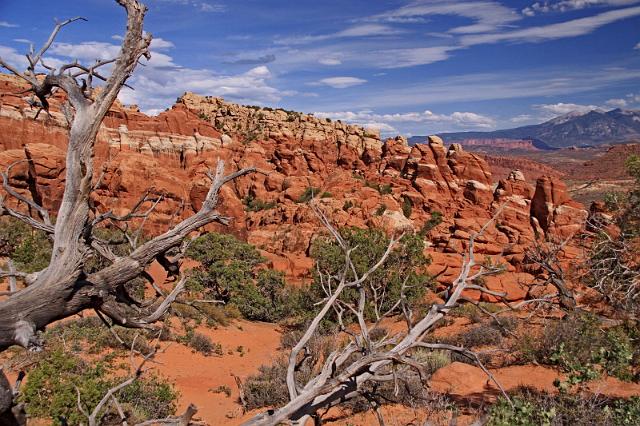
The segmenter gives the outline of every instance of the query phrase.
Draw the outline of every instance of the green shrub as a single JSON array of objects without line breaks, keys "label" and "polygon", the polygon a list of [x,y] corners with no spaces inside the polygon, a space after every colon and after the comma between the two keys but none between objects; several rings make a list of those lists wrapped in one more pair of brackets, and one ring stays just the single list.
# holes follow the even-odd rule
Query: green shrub
[{"label": "green shrub", "polygon": [[401,208],[403,213],[406,218],[410,218],[410,217],[412,213],[412,203],[409,197],[403,197],[403,200]]},{"label": "green shrub", "polygon": [[381,204],[378,208],[375,213],[376,216],[380,216],[384,214],[387,209],[387,207],[385,204]]},{"label": "green shrub", "polygon": [[9,257],[15,262],[16,269],[29,273],[39,271],[47,267],[51,258],[52,244],[46,234],[40,231],[35,231],[27,225],[22,222],[12,218],[2,218],[0,221],[0,256]]},{"label": "green shrub", "polygon": [[[201,262],[202,266],[193,271],[189,281],[189,288],[193,291],[205,291],[214,299],[223,301],[230,307],[236,307],[243,317],[249,320],[275,322],[289,316],[295,315],[303,310],[299,305],[306,303],[299,290],[287,287],[282,273],[271,270],[256,270],[264,260],[253,246],[240,241],[232,236],[212,233],[197,239],[188,250],[188,255]],[[186,312],[190,317],[194,317],[194,312]]]},{"label": "green shrub", "polygon": [[385,195],[393,193],[392,192],[392,185],[390,184],[384,184],[379,187],[379,192],[381,195]]},{"label": "green shrub", "polygon": [[[424,243],[423,239],[415,235],[405,235],[388,257],[386,262],[371,275],[365,284],[367,295],[366,315],[370,319],[376,318],[392,308],[400,296],[403,282],[408,286],[405,295],[408,306],[417,307],[431,281],[430,276],[422,272],[431,261],[423,255]],[[349,247],[357,247],[350,255],[359,277],[380,260],[387,248],[390,239],[380,230],[372,229],[344,228],[339,231]],[[321,272],[337,276],[342,273],[344,268],[344,252],[333,238],[318,238],[312,243],[311,254]],[[311,289],[316,301],[325,296],[320,284],[319,277],[315,276]],[[343,300],[350,302],[356,301],[357,295],[355,289],[347,289],[343,294]],[[377,288],[380,296],[377,306],[373,304],[373,288]],[[349,279],[354,279],[350,271]]]},{"label": "green shrub", "polygon": [[431,213],[431,217],[424,223],[419,233],[419,234],[423,236],[427,235],[430,231],[439,225],[443,220],[443,216],[441,212],[437,211]]},{"label": "green shrub", "polygon": [[[109,377],[107,371],[110,365],[103,361],[88,363],[75,355],[57,349],[46,354],[34,368],[28,373],[26,382],[21,393],[21,400],[26,403],[27,414],[32,417],[52,419],[55,425],[86,423],[86,417],[78,410],[76,387],[79,391],[82,404],[90,413],[109,389],[123,380]],[[128,421],[141,421],[151,417],[165,417],[175,412],[177,395],[171,385],[156,376],[142,377],[116,395],[126,413]]]},{"label": "green shrub", "polygon": [[592,396],[577,394],[564,394],[552,395],[527,389],[522,389],[511,394],[513,408],[505,398],[500,398],[497,403],[489,408],[487,424],[491,426],[559,426],[563,425],[582,426],[589,426],[594,425],[607,426],[635,425],[640,424],[640,398],[636,397],[628,399],[610,399],[599,395]]},{"label": "green shrub", "polygon": [[319,188],[311,187],[307,187],[302,195],[295,201],[298,203],[306,203],[308,202],[315,197],[320,193],[320,189]]},{"label": "green shrub", "polygon": [[221,356],[223,354],[221,345],[212,341],[210,337],[201,333],[192,331],[187,333],[186,340],[187,345],[196,351],[206,356],[214,354]]},{"label": "green shrub", "polygon": [[260,366],[257,374],[248,377],[243,384],[246,404],[245,409],[250,410],[265,407],[277,407],[283,405],[290,400],[286,383],[286,375],[288,363],[281,357],[271,365],[267,366],[266,365]]},{"label": "green shrub", "polygon": [[78,352],[86,350],[90,353],[94,354],[103,352],[106,348],[124,350],[129,350],[135,337],[136,341],[136,349],[144,353],[152,351],[148,343],[146,331],[126,328],[118,326],[113,327],[114,332],[124,341],[124,344],[120,343],[103,323],[96,317],[85,317],[76,320],[68,321],[53,325],[48,328],[44,336],[47,342],[54,345],[60,345],[66,342],[72,342],[71,350]]},{"label": "green shrub", "polygon": [[276,205],[276,202],[267,202],[256,198],[252,195],[247,195],[243,201],[245,205],[245,210],[250,212],[254,212],[273,209]]},{"label": "green shrub", "polygon": [[342,209],[345,211],[347,211],[351,209],[354,205],[352,201],[350,200],[346,200],[343,205]]},{"label": "green shrub", "polygon": [[603,330],[600,326],[599,320],[592,314],[583,313],[569,315],[561,321],[556,321],[547,327],[540,339],[528,343],[533,347],[527,350],[539,362],[556,365],[569,374],[568,380],[564,386],[568,386],[597,378],[601,370],[624,380],[630,380],[633,376],[632,362],[634,353],[633,346],[629,337],[621,327],[616,327]]}]

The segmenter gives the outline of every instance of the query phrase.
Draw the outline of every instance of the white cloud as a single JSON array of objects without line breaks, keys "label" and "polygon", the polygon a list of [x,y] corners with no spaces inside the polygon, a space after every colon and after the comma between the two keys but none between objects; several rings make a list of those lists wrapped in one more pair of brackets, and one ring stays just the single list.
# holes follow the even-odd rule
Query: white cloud
[{"label": "white cloud", "polygon": [[433,63],[445,60],[450,57],[449,52],[458,48],[457,47],[447,46],[438,46],[434,47],[412,48],[389,49],[373,52],[378,58],[377,63],[378,67],[388,69],[408,67]]},{"label": "white cloud", "polygon": [[0,21],[0,27],[9,28],[15,28],[19,27],[19,25],[10,23],[6,21]]},{"label": "white cloud", "polygon": [[323,79],[311,84],[316,85],[322,85],[329,86],[334,88],[341,89],[363,84],[367,82],[367,80],[362,79],[354,77],[332,77]]},{"label": "white cloud", "polygon": [[628,104],[631,105],[636,104],[640,104],[640,94],[637,94],[631,93],[626,95],[626,99]]},{"label": "white cloud", "polygon": [[498,33],[471,35],[462,37],[460,41],[465,46],[471,46],[480,44],[501,42],[501,41],[524,42],[538,42],[563,38],[579,36],[588,34],[605,25],[621,20],[640,15],[640,7],[631,7],[629,8],[620,9],[604,12],[593,16],[552,24]]},{"label": "white cloud", "polygon": [[120,46],[108,43],[100,42],[84,42],[79,44],[63,43],[54,43],[48,51],[49,54],[61,56],[82,61],[89,61],[109,59],[115,58],[118,54],[120,50]]},{"label": "white cloud", "polygon": [[152,50],[165,50],[174,48],[175,46],[172,42],[165,40],[161,38],[153,38],[150,46]]},{"label": "white cloud", "polygon": [[363,110],[356,112],[351,111],[331,112],[315,112],[314,115],[321,118],[330,118],[360,125],[367,127],[377,127],[384,131],[391,132],[395,131],[394,124],[420,124],[434,126],[447,126],[462,129],[476,128],[477,129],[488,129],[495,128],[496,123],[493,118],[483,115],[471,112],[454,112],[450,114],[436,114],[429,110],[421,112],[413,112],[389,114],[377,114],[370,110]]},{"label": "white cloud", "polygon": [[574,112],[583,113],[598,109],[600,107],[593,105],[583,105],[571,103],[564,103],[560,102],[555,104],[541,104],[533,106],[540,111],[555,116],[562,115]]},{"label": "white cloud", "polygon": [[536,2],[522,10],[523,15],[528,16],[534,16],[538,14],[552,12],[565,12],[567,11],[583,9],[596,6],[628,6],[639,2],[639,0],[562,0],[558,1],[540,1]]},{"label": "white cloud", "polygon": [[14,41],[14,42],[26,44],[32,44],[33,42],[31,40],[23,38],[17,38],[12,40]]},{"label": "white cloud", "polygon": [[636,50],[640,50],[640,42],[639,42],[635,45],[634,49]]},{"label": "white cloud", "polygon": [[341,31],[331,34],[298,36],[281,38],[274,40],[274,44],[285,45],[295,45],[313,43],[334,39],[347,38],[353,38],[374,37],[396,35],[405,32],[387,25],[377,24],[362,24],[347,28]]},{"label": "white cloud", "polygon": [[625,99],[618,98],[616,99],[610,99],[605,102],[606,105],[609,106],[617,108],[622,108],[626,107],[628,103]]},{"label": "white cloud", "polygon": [[200,11],[205,12],[214,13],[219,12],[223,12],[226,10],[226,6],[222,4],[214,3],[210,3],[200,2],[200,3],[196,5],[199,7]]},{"label": "white cloud", "polygon": [[474,20],[473,24],[460,26],[450,29],[449,32],[457,34],[469,34],[493,31],[512,23],[520,19],[519,14],[495,1],[455,1],[437,0],[428,2],[422,1],[416,1],[397,9],[363,19],[364,21],[383,22],[396,22],[402,19],[422,19],[436,15],[452,15]]},{"label": "white cloud", "polygon": [[342,62],[340,59],[334,58],[321,58],[318,62],[323,65],[332,66],[334,66],[342,64]]},{"label": "white cloud", "polygon": [[[171,56],[158,51],[172,48],[174,43],[157,37],[152,44],[151,60],[142,62],[145,66],[138,67],[128,82],[135,90],[125,88],[121,91],[119,99],[126,104],[138,104],[144,111],[156,113],[171,105],[177,97],[186,91],[192,91],[200,94],[226,97],[231,101],[254,104],[277,103],[284,97],[296,94],[291,91],[282,91],[272,86],[269,81],[274,78],[269,68],[265,66],[258,66],[239,74],[218,74],[208,70],[186,68],[176,64]],[[98,59],[113,58],[118,54],[120,47],[114,44],[90,41],[78,44],[64,43],[55,43],[48,52],[55,56],[45,58],[47,63],[57,66],[72,59],[89,62]],[[27,66],[25,57],[12,48],[0,45],[0,56],[8,62],[20,68]],[[104,69],[104,74],[108,74],[108,69]]]},{"label": "white cloud", "polygon": [[194,8],[202,12],[207,12],[211,13],[220,12],[224,12],[226,9],[226,5],[217,2],[197,0],[158,0],[156,1],[184,6],[189,6]]},{"label": "white cloud", "polygon": [[510,119],[511,122],[516,123],[520,123],[531,122],[536,120],[536,118],[529,114],[521,114]]}]

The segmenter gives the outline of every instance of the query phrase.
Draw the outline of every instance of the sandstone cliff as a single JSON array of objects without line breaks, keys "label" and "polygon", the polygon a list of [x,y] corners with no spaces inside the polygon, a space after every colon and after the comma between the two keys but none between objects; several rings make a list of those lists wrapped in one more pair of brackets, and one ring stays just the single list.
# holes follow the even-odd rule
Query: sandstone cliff
[{"label": "sandstone cliff", "polygon": [[[523,269],[524,253],[536,237],[564,238],[580,229],[588,212],[571,200],[558,177],[542,177],[533,188],[518,171],[495,183],[488,163],[480,156],[467,152],[457,143],[447,148],[439,137],[432,136],[422,143],[410,147],[402,136],[381,142],[379,135],[359,127],[287,111],[238,106],[219,99],[187,93],[174,106],[156,117],[145,116],[134,107],[113,106],[99,133],[96,163],[101,176],[94,199],[99,211],[125,212],[149,186],[165,197],[147,226],[148,232],[157,233],[199,207],[208,187],[207,171],[219,157],[226,160],[229,169],[253,165],[267,173],[243,178],[223,190],[222,211],[235,219],[228,230],[261,248],[276,268],[285,271],[292,281],[306,280],[312,263],[308,255],[312,240],[323,231],[304,199],[312,192],[336,226],[380,226],[390,233],[409,230],[418,231],[438,211],[444,220],[425,236],[433,259],[432,272],[442,272],[438,279],[445,284],[454,276],[470,234],[479,230],[502,204],[506,203],[503,216],[477,241],[478,256],[506,260],[508,274],[491,278],[493,288],[506,290],[513,301],[526,296],[531,278]],[[66,122],[60,110],[60,99],[53,99],[51,117],[43,113],[33,121],[34,112],[17,94],[22,86],[10,77],[0,75],[0,165],[5,166],[28,155],[34,159],[35,173],[23,163],[15,167],[12,183],[26,191],[34,187],[48,208],[55,209],[60,198],[64,176],[64,151],[66,147]]]}]

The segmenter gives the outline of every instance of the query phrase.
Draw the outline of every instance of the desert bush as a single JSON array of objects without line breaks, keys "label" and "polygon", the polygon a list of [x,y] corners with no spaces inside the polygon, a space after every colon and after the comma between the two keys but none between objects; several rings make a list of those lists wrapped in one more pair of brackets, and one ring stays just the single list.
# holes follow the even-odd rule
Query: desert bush
[{"label": "desert bush", "polygon": [[220,356],[223,354],[221,345],[212,341],[210,337],[201,333],[192,331],[188,331],[185,340],[187,345],[196,351],[206,356],[209,356],[214,354]]},{"label": "desert bush", "polygon": [[605,199],[607,206],[613,213],[616,223],[621,231],[615,235],[609,235],[608,230],[597,223],[589,224],[598,231],[593,243],[584,276],[585,283],[600,292],[603,297],[621,314],[627,317],[637,317],[640,312],[640,264],[637,257],[638,247],[640,243],[640,156],[630,155],[625,164],[628,172],[635,182],[631,189],[625,194],[608,195]]},{"label": "desert bush", "polygon": [[258,199],[252,194],[250,194],[245,197],[243,201],[245,205],[245,210],[250,212],[254,212],[273,209],[276,205],[276,202],[269,202]]},{"label": "desert bush", "polygon": [[0,256],[5,257],[10,257],[15,263],[16,268],[21,271],[29,273],[39,271],[45,268],[49,263],[51,255],[52,245],[49,239],[43,232],[34,230],[30,227],[17,219],[9,218],[0,218]]},{"label": "desert bush", "polygon": [[270,366],[261,365],[257,374],[248,377],[243,384],[246,404],[245,409],[250,410],[265,407],[275,407],[283,405],[289,400],[289,396],[286,384],[287,361],[281,358],[277,360]]},{"label": "desert bush", "polygon": [[[290,288],[285,283],[284,276],[281,272],[265,269],[258,270],[257,266],[264,261],[254,246],[240,241],[232,236],[212,233],[196,239],[187,252],[188,256],[201,262],[203,265],[194,270],[188,282],[189,289],[196,292],[203,291],[213,299],[220,300],[228,306],[225,310],[228,314],[229,308],[234,307],[248,320],[274,322],[307,311],[308,305],[307,290]],[[198,315],[195,311],[207,309],[213,314],[220,314],[220,309],[199,305],[197,309],[180,308],[186,316],[196,319]],[[220,318],[212,318],[219,322]]]},{"label": "desert bush", "polygon": [[[86,422],[86,417],[78,410],[76,388],[78,389],[83,406],[89,411],[93,409],[109,389],[122,380],[109,377],[108,371],[111,367],[108,362],[101,361],[89,363],[77,356],[58,348],[45,355],[35,367],[28,373],[26,382],[21,393],[21,400],[26,403],[27,411],[31,417],[52,419],[55,425],[70,424],[74,425]],[[152,417],[163,417],[175,413],[177,394],[170,384],[157,376],[142,377],[116,395],[122,405],[129,421],[139,421]]]},{"label": "desert bush", "polygon": [[354,206],[353,202],[350,200],[346,200],[348,201],[345,201],[342,208],[344,211],[348,211],[350,209]]},{"label": "desert bush", "polygon": [[311,187],[307,187],[304,192],[296,201],[298,203],[306,203],[310,201],[312,199],[320,194],[320,190],[319,188]]},{"label": "desert bush", "polygon": [[[405,296],[408,304],[414,308],[418,306],[427,288],[432,282],[430,276],[423,272],[430,263],[430,259],[423,254],[424,242],[422,238],[416,235],[405,235],[401,240],[382,266],[371,275],[365,284],[367,295],[366,315],[370,319],[374,319],[391,309],[400,296],[403,282],[407,285]],[[386,250],[390,239],[380,230],[372,229],[344,228],[339,231],[349,247],[357,247],[351,254],[351,258],[358,274],[361,275],[380,259]],[[344,253],[334,239],[318,238],[312,243],[311,254],[321,272],[337,276],[342,272],[344,265]],[[311,288],[315,301],[325,297],[317,274]],[[342,299],[352,303],[357,296],[355,289],[346,289]],[[354,278],[349,276],[349,280]]]},{"label": "desert bush", "polygon": [[601,370],[624,380],[630,380],[633,376],[632,362],[634,353],[632,343],[629,337],[622,327],[615,327],[604,330],[600,327],[599,321],[594,315],[584,313],[580,314],[567,315],[563,320],[554,322],[547,327],[538,340],[528,341],[526,350],[539,362],[556,365],[569,374],[567,385],[572,385],[599,377]]},{"label": "desert bush", "polygon": [[431,213],[430,217],[423,225],[420,230],[419,234],[423,236],[427,235],[430,231],[439,225],[443,221],[443,217],[442,213],[438,211],[435,211]]},{"label": "desert bush", "polygon": [[451,363],[451,355],[450,351],[440,350],[419,349],[412,351],[412,358],[424,366],[428,374],[432,374],[439,369],[448,365]]},{"label": "desert bush", "polygon": [[635,425],[640,424],[640,398],[636,397],[629,399],[612,399],[596,395],[567,394],[563,393],[556,395],[540,393],[527,389],[520,389],[512,395],[513,407],[502,397],[489,410],[487,424],[493,426],[539,426],[562,426],[566,425],[579,426],[588,426],[595,425],[604,426]]},{"label": "desert bush", "polygon": [[410,198],[405,196],[404,198],[403,196],[403,201],[401,206],[402,210],[403,213],[406,218],[410,218],[412,211],[413,206],[411,201]]},{"label": "desert bush", "polygon": [[135,337],[135,348],[143,353],[147,353],[151,351],[148,341],[149,335],[149,331],[125,328],[118,326],[113,326],[113,331],[121,338],[124,343],[119,342],[104,324],[96,317],[85,317],[74,320],[56,324],[48,328],[44,335],[46,341],[53,345],[60,345],[66,342],[72,342],[71,350],[78,352],[84,350],[92,354],[102,353],[105,349],[125,350],[129,350]]},{"label": "desert bush", "polygon": [[464,347],[469,348],[488,345],[497,345],[502,341],[503,336],[500,330],[488,324],[483,323],[471,327],[455,337],[456,343]]}]

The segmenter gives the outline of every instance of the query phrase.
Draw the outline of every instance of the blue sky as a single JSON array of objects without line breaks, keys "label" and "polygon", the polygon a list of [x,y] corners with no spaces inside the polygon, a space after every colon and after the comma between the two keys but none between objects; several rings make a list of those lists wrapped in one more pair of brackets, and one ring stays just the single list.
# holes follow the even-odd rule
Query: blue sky
[{"label": "blue sky", "polygon": [[[130,83],[136,90],[121,93],[123,102],[138,104],[145,112],[156,113],[170,106],[186,90],[242,103],[282,107],[381,128],[384,134],[428,134],[445,131],[488,130],[535,123],[575,110],[626,108],[640,108],[640,0],[553,0],[549,1],[343,0],[146,0],[149,7],[145,28],[154,35],[151,60],[146,67],[139,67]],[[53,18],[61,19],[81,15],[90,20],[65,27],[50,51],[48,61],[54,65],[73,58],[88,62],[117,55],[119,38],[124,30],[124,12],[111,0],[0,0],[0,58],[21,65],[30,42],[43,43],[53,26]]]}]

